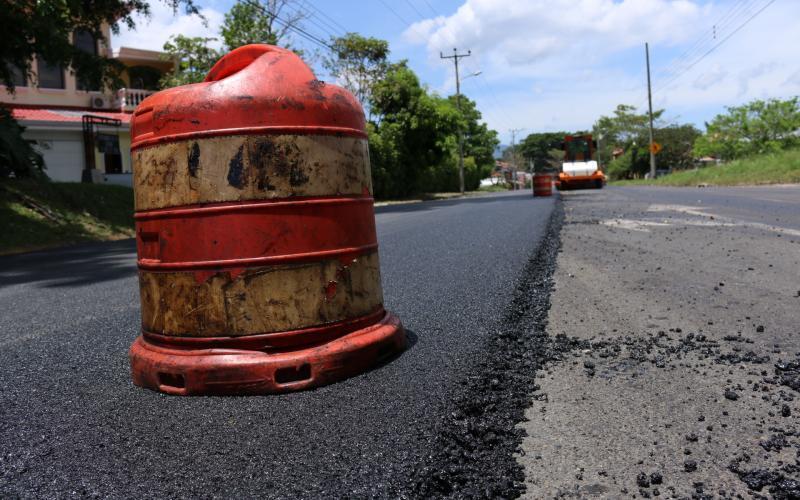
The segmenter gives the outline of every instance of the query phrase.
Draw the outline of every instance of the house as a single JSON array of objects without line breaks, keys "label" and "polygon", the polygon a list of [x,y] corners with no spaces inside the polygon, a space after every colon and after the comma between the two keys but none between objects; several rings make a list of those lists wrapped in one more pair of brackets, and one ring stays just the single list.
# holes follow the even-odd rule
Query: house
[{"label": "house", "polygon": [[[47,175],[54,181],[67,182],[106,182],[131,185],[130,132],[130,118],[135,107],[145,98],[157,90],[160,76],[172,69],[173,61],[167,59],[159,52],[125,47],[114,50],[105,42],[96,39],[88,32],[74,32],[72,42],[81,49],[116,59],[125,66],[122,77],[126,87],[112,90],[89,89],[71,69],[49,64],[42,60],[34,60],[32,64],[33,79],[29,79],[18,70],[15,80],[16,88],[13,94],[0,84],[0,104],[11,110],[13,115],[26,129],[23,136],[34,144],[44,157]],[[110,31],[106,26],[104,36],[106,41],[110,40]]]}]

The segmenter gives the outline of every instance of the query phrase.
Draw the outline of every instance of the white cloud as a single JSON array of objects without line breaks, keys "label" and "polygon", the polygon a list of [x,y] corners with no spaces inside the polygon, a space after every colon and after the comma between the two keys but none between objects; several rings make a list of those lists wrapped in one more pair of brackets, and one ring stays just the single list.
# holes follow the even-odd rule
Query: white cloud
[{"label": "white cloud", "polygon": [[[483,69],[482,85],[494,87],[492,93],[476,84],[465,84],[465,93],[477,100],[490,126],[499,130],[526,127],[528,131],[588,128],[602,114],[610,114],[618,103],[627,103],[646,109],[646,79],[644,69],[643,41],[650,42],[654,81],[654,106],[666,108],[669,116],[681,116],[700,125],[727,106],[740,104],[755,98],[787,97],[800,91],[797,51],[800,41],[797,21],[800,17],[800,2],[776,2],[690,69],[686,61],[677,64],[678,72],[663,73],[677,61],[665,60],[664,54],[683,54],[739,3],[712,0],[467,0],[452,15],[418,22],[404,33],[405,41],[426,47],[430,64],[442,67],[438,52],[451,53],[453,47],[472,50],[472,56],[464,60],[464,73]],[[715,39],[710,35],[693,51],[689,64],[730,33],[766,2],[762,1],[739,12],[717,27]],[[454,84],[451,70],[437,87],[443,92],[453,92]]]},{"label": "white cloud", "polygon": [[799,70],[792,74],[785,80],[784,85],[796,88],[796,89],[800,89],[800,70]]},{"label": "white cloud", "polygon": [[453,46],[479,48],[485,59],[496,67],[512,65],[518,68],[537,64],[552,58],[560,58],[562,62],[568,54],[570,63],[580,60],[586,64],[595,64],[614,52],[642,44],[644,40],[662,44],[675,44],[686,40],[693,32],[693,26],[707,9],[689,0],[628,0],[621,2],[610,0],[566,0],[534,1],[496,0],[467,0],[452,16],[426,20],[413,24],[403,35],[410,43],[425,44],[432,55],[438,56],[438,51],[449,51]]},{"label": "white cloud", "polygon": [[696,78],[693,84],[694,88],[705,90],[721,81],[730,74],[717,63]]},{"label": "white cloud", "polygon": [[[201,12],[208,22],[206,26],[198,16],[185,15],[182,11],[175,12],[165,2],[155,1],[150,3],[151,15],[149,19],[142,16],[135,16],[137,30],[130,30],[122,26],[118,35],[112,35],[112,48],[116,50],[123,46],[127,47],[160,51],[167,40],[173,35],[180,34],[191,37],[210,37],[219,38],[219,28],[223,20],[224,14],[212,8],[203,8]],[[222,44],[218,41],[210,45],[218,48]]]}]

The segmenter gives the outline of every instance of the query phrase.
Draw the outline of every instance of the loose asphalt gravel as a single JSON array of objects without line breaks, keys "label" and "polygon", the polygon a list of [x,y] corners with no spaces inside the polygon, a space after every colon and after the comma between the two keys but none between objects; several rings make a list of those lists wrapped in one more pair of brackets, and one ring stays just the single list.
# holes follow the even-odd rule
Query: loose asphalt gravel
[{"label": "loose asphalt gravel", "polygon": [[[544,360],[525,353],[547,339],[543,327],[559,222],[555,198],[533,199],[525,192],[459,200],[383,207],[376,209],[386,307],[400,316],[408,331],[411,346],[403,355],[368,373],[318,390],[286,395],[242,398],[170,397],[134,387],[129,379],[127,351],[140,326],[133,244],[127,241],[0,258],[0,485],[0,497],[56,498],[61,497],[321,497],[512,496],[521,492],[522,468],[511,456],[523,438],[515,428],[529,402],[535,370]],[[529,333],[523,339],[514,336],[521,328]]]},{"label": "loose asphalt gravel", "polygon": [[585,497],[628,498],[800,498],[800,429],[798,425],[800,376],[800,186],[736,188],[623,188],[563,193],[565,216],[547,323],[548,342],[566,347],[559,359],[552,358],[536,378],[537,390],[520,429],[527,433],[517,460],[526,469],[526,498]]}]

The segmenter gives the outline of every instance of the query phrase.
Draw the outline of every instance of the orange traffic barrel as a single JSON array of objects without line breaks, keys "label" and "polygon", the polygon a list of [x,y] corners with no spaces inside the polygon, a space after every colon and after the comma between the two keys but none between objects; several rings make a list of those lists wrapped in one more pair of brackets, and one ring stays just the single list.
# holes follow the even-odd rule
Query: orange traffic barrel
[{"label": "orange traffic barrel", "polygon": [[297,54],[269,45],[250,45],[236,49],[219,60],[202,83],[168,89],[148,97],[137,107],[132,120],[132,154],[142,331],[129,351],[134,384],[171,394],[262,394],[312,388],[359,373],[405,349],[406,337],[399,319],[384,310],[381,284],[365,118],[359,103],[347,90],[320,82]]},{"label": "orange traffic barrel", "polygon": [[533,178],[533,196],[539,197],[540,196],[552,196],[552,186],[553,182],[551,174],[547,173],[536,173]]}]

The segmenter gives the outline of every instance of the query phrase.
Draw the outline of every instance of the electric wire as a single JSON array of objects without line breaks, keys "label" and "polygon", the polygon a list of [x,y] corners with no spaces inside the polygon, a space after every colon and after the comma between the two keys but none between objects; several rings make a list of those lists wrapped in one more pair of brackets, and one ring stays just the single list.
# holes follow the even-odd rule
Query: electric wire
[{"label": "electric wire", "polygon": [[329,50],[335,51],[333,47],[325,41],[292,23],[286,21],[272,12],[255,0],[245,0],[246,3],[257,8],[263,13],[270,15],[274,20],[278,22],[283,26],[309,41]]},{"label": "electric wire", "polygon": [[[484,74],[478,74],[475,78],[471,79],[472,85],[479,90],[481,94],[489,96],[493,103],[494,107],[490,105],[489,108],[492,112],[487,114],[491,114],[495,119],[494,121],[500,122],[502,128],[507,129],[514,128],[507,125],[511,122],[500,104],[498,99],[493,89],[482,75]],[[438,17],[443,17],[427,0],[423,0],[430,10]],[[468,63],[465,63],[465,68],[472,74],[479,73],[475,68]],[[410,3],[410,0],[406,0],[423,21],[426,17]],[[453,39],[456,39],[455,35],[445,23],[444,28]],[[413,25],[395,13],[400,20],[413,29]],[[503,119],[497,119],[499,115],[503,115]],[[462,83],[467,79],[461,79]],[[421,34],[415,30],[416,34]],[[381,3],[385,3],[381,0]]]},{"label": "electric wire", "polygon": [[[710,45],[708,43],[704,44],[694,51],[695,58],[686,60],[683,66],[679,68],[676,66],[671,75],[660,83],[654,86],[652,90],[653,95],[667,88],[679,79],[747,25],[751,21],[772,4],[776,0],[766,0],[768,1],[759,8],[754,8],[758,4],[752,3],[748,4],[743,2],[734,5],[727,16],[727,21],[723,24],[724,28],[731,26],[734,22],[740,20],[745,16],[749,16],[734,29],[729,33],[720,39],[716,44]],[[645,96],[636,107],[637,109],[643,106],[648,102]],[[719,28],[716,33],[719,36],[724,30]],[[743,7],[735,14],[732,12],[738,7]],[[711,41],[716,40],[712,37]],[[722,19],[726,19],[724,15]]]},{"label": "electric wire", "polygon": [[692,62],[687,65],[682,71],[676,74],[658,87],[655,90],[662,90],[678,79],[695,66],[742,29],[777,0],[770,0],[751,15],[736,28]]}]

